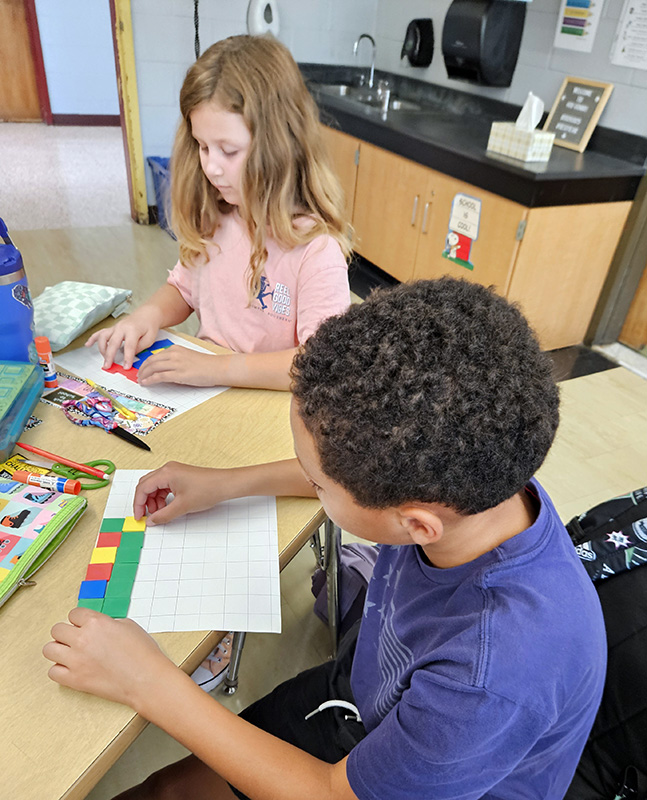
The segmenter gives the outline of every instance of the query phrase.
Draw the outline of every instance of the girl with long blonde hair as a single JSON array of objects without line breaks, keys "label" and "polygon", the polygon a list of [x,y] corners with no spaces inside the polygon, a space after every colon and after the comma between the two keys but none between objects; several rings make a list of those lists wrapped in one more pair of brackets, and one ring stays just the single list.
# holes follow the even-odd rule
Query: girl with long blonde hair
[{"label": "girl with long blonde hair", "polygon": [[346,262],[350,251],[340,187],[329,166],[321,134],[317,108],[289,51],[273,37],[234,36],[212,45],[188,70],[180,95],[181,119],[171,159],[171,223],[179,242],[180,258],[165,284],[147,302],[122,321],[93,335],[86,344],[97,342],[107,369],[123,346],[123,366],[128,370],[139,352],[154,343],[160,328],[181,323],[195,310],[199,322],[198,337],[230,349],[231,355],[210,355],[175,346],[150,356],[138,370],[141,385],[172,382],[194,385],[224,385],[279,389],[289,388],[289,370],[295,351],[326,317],[342,312],[350,303]]}]

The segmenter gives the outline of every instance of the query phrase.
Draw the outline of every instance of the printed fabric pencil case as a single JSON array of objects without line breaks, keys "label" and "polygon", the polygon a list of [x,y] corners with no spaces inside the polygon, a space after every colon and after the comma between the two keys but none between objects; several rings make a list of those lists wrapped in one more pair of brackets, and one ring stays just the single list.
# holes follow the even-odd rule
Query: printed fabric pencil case
[{"label": "printed fabric pencil case", "polygon": [[17,589],[24,585],[40,566],[45,563],[67,536],[87,507],[87,502],[84,498],[24,484],[15,481],[0,479],[0,607],[4,604]]}]

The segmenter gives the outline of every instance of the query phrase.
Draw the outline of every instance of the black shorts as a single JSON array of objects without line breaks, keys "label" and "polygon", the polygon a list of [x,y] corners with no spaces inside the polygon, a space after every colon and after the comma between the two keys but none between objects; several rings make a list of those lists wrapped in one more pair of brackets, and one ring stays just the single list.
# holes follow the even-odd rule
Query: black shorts
[{"label": "black shorts", "polygon": [[[359,625],[359,621],[348,632],[339,644],[337,659],[310,669],[281,684],[269,694],[254,703],[241,712],[240,717],[273,735],[328,763],[335,763],[343,759],[366,734],[363,724],[355,720],[353,713],[346,709],[337,707],[324,710],[305,721],[305,716],[327,700],[342,700],[354,703],[350,682],[351,669]],[[244,794],[231,787],[235,795],[242,800],[248,800]],[[344,719],[350,715],[353,719],[349,720]]]}]

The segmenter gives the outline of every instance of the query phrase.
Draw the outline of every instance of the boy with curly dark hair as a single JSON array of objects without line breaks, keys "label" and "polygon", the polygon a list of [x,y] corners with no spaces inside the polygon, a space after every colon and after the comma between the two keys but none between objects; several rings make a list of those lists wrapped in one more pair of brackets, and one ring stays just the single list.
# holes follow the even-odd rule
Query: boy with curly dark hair
[{"label": "boy with curly dark hair", "polygon": [[344,639],[338,658],[289,681],[236,717],[209,698],[165,658],[151,639],[130,620],[113,620],[86,609],[73,609],[70,625],[57,624],[44,654],[55,663],[49,674],[60,683],[127,703],[196,753],[154,775],[121,798],[333,798],[345,800],[478,798],[560,800],[568,787],[600,701],[605,671],[605,634],[597,596],[546,493],[533,477],[550,448],[558,423],[558,395],[549,364],[520,312],[493,292],[475,284],[443,278],[376,292],[363,304],[323,323],[294,361],[291,418],[297,461],[230,470],[206,470],[172,463],[142,478],[135,497],[135,515],[160,523],[228,497],[250,494],[317,494],[330,518],[354,535],[382,543],[357,637]]}]

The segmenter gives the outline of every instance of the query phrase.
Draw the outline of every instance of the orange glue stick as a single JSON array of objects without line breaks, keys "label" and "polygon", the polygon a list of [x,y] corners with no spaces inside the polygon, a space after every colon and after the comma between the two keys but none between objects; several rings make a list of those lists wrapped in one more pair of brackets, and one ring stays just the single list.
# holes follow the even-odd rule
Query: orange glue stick
[{"label": "orange glue stick", "polygon": [[26,484],[63,493],[78,495],[82,488],[79,480],[67,479],[62,477],[52,476],[45,476],[23,470],[17,470],[13,474],[11,479]]},{"label": "orange glue stick", "polygon": [[43,336],[38,336],[34,338],[34,342],[38,359],[38,362],[43,369],[45,374],[44,385],[48,388],[53,388],[58,386],[57,378],[50,343],[47,337]]}]

